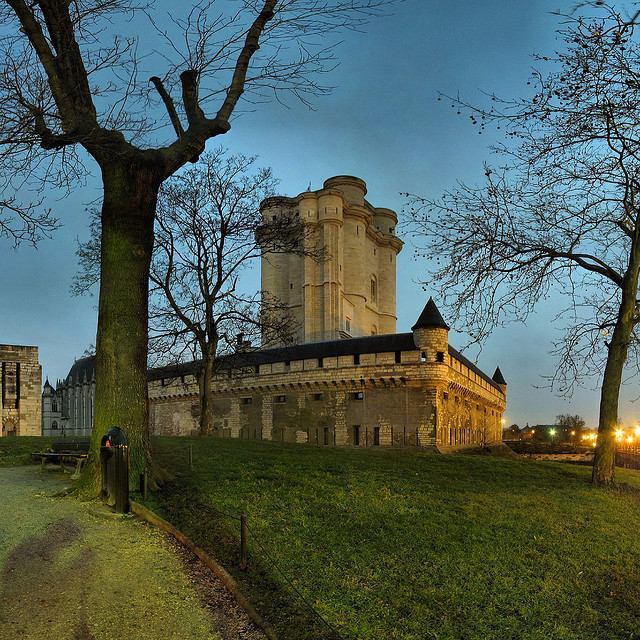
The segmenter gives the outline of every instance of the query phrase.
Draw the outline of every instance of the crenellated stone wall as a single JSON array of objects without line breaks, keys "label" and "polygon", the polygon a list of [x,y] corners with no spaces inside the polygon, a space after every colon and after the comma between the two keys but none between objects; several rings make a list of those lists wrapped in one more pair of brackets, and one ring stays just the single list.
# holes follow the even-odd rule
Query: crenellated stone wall
[{"label": "crenellated stone wall", "polygon": [[[448,352],[443,361],[425,361],[422,351],[368,353],[351,356],[323,357],[321,367],[317,358],[266,363],[249,370],[221,374],[214,381],[214,436],[305,443],[322,446],[398,447],[415,446],[448,450],[501,442],[501,417],[507,403],[503,390],[471,365]],[[180,379],[162,378],[150,382],[152,433],[188,436],[197,432],[198,391],[195,377],[187,374]]]}]

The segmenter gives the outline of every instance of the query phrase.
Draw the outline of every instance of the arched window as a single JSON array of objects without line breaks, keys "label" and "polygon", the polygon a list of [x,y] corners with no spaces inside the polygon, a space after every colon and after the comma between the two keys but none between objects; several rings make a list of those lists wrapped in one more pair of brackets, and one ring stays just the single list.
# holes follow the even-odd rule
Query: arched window
[{"label": "arched window", "polygon": [[372,276],[371,279],[370,287],[371,291],[371,302],[377,302],[377,280],[375,276]]}]

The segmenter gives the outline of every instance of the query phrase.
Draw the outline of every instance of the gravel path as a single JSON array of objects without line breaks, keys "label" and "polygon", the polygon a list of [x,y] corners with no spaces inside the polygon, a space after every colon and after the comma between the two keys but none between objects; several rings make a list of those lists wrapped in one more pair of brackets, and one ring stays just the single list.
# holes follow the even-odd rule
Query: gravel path
[{"label": "gravel path", "polygon": [[55,497],[69,481],[61,473],[36,467],[0,468],[0,640],[126,640],[261,640],[264,636],[254,628],[243,611],[215,578],[201,568],[196,559],[158,531],[130,516],[116,516],[97,502],[83,503],[75,499]]}]

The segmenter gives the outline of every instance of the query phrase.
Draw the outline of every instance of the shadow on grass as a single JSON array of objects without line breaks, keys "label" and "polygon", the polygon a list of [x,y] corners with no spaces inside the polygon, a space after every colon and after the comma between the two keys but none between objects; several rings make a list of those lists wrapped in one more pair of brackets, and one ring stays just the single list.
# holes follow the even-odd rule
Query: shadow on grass
[{"label": "shadow on grass", "polygon": [[182,476],[151,497],[147,504],[175,526],[188,535],[194,542],[212,555],[237,581],[242,591],[266,621],[272,625],[282,640],[340,640],[340,636],[323,623],[286,582],[281,576],[249,534],[249,567],[244,571],[239,568],[240,558],[239,539],[240,521],[223,514],[212,506],[209,502],[189,480]]}]

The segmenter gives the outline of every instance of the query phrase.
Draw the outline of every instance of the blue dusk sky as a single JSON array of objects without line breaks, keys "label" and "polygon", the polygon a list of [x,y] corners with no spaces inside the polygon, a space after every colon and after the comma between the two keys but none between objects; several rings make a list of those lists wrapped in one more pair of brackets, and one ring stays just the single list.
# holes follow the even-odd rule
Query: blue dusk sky
[{"label": "blue dusk sky", "polygon": [[[444,100],[437,101],[438,92],[460,95],[471,102],[484,102],[483,91],[509,96],[525,95],[534,52],[549,53],[561,45],[555,32],[560,20],[553,11],[568,10],[577,3],[562,0],[407,0],[392,9],[392,15],[372,21],[362,32],[344,33],[337,54],[340,64],[326,80],[335,88],[330,95],[314,100],[313,110],[290,100],[287,108],[275,102],[258,105],[233,120],[231,132],[210,142],[210,149],[223,144],[233,152],[259,155],[259,164],[272,167],[283,194],[294,196],[308,187],[319,189],[326,178],[343,173],[362,177],[368,185],[367,199],[374,205],[402,211],[404,191],[434,198],[457,181],[480,183],[483,177],[483,161],[491,158],[490,145],[500,139],[500,132],[489,128],[481,135]],[[90,166],[94,176],[70,196],[49,202],[64,226],[37,247],[22,246],[15,250],[3,239],[0,246],[0,343],[38,345],[45,379],[64,377],[73,363],[95,339],[97,297],[72,298],[69,289],[76,267],[76,238],[86,239],[88,230],[87,207],[100,196],[97,167]],[[553,373],[556,361],[548,354],[559,334],[551,321],[563,302],[553,297],[543,302],[525,325],[515,324],[496,330],[480,352],[464,353],[491,375],[498,363],[508,383],[507,423],[551,423],[559,413],[580,413],[591,427],[597,425],[599,379],[595,379],[566,400],[545,389],[545,377]],[[430,294],[428,283],[424,292],[419,282],[427,277],[428,265],[416,259],[409,238],[397,262],[397,331],[409,331]],[[631,380],[622,389],[620,416],[628,424],[640,417],[640,407],[632,402],[638,394],[638,380]],[[144,60],[150,74],[162,75],[167,64],[159,57]],[[245,286],[259,289],[259,264],[246,272]],[[453,347],[465,345],[464,327],[456,326],[449,334]],[[162,24],[164,12],[173,2],[156,2],[157,20]]]}]

